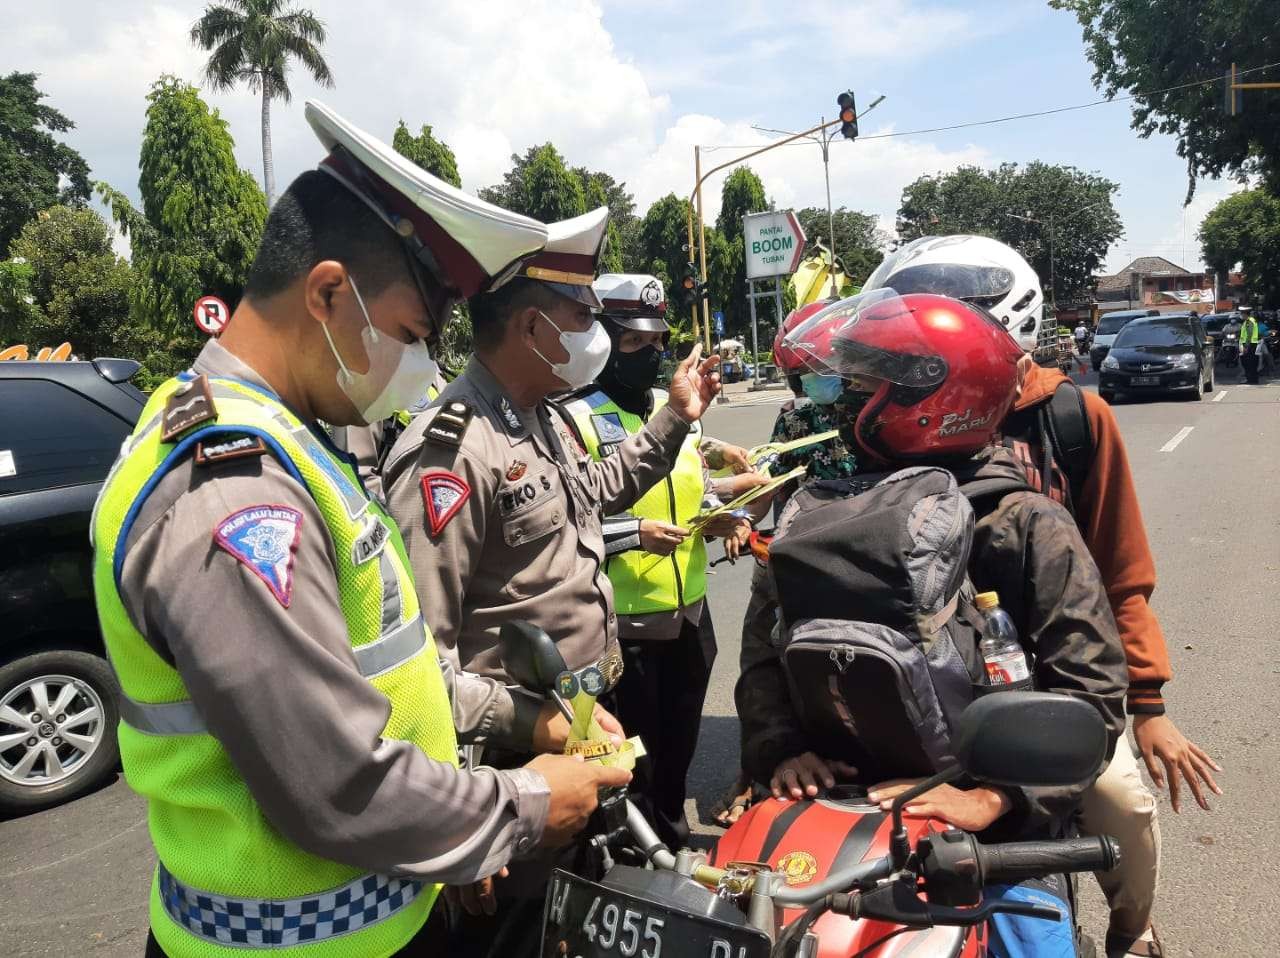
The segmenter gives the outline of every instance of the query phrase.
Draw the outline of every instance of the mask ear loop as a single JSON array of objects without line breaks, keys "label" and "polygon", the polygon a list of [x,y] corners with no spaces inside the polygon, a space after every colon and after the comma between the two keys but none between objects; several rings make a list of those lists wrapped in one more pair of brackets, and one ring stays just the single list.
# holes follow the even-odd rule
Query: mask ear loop
[{"label": "mask ear loop", "polygon": [[[322,329],[332,353],[340,368],[341,373],[349,382],[355,378],[342,359],[330,334],[327,323],[323,323]],[[353,277],[348,273],[348,279],[363,316],[376,342],[377,332],[370,320],[364,302]]]}]

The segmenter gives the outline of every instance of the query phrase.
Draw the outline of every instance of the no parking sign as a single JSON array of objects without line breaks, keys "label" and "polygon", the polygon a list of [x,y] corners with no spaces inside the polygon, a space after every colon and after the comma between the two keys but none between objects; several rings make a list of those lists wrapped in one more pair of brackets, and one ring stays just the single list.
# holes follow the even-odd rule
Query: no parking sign
[{"label": "no parking sign", "polygon": [[225,303],[217,297],[209,295],[202,297],[196,301],[193,313],[195,324],[200,331],[212,336],[217,336],[225,327],[229,318],[229,312]]}]

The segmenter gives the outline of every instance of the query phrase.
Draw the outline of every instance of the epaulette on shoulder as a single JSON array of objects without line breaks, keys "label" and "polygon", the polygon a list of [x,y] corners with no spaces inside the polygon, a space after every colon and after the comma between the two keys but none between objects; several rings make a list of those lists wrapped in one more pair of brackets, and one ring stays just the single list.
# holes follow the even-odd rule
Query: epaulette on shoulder
[{"label": "epaulette on shoulder", "polygon": [[217,412],[207,377],[202,374],[188,381],[177,389],[166,401],[161,419],[161,441],[167,443],[172,442],[193,427],[215,419]]}]

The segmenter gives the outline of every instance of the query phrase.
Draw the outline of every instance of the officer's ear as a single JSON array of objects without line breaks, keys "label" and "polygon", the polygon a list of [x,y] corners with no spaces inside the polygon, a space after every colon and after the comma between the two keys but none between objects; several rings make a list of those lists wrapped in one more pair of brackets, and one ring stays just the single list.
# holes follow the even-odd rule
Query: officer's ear
[{"label": "officer's ear", "polygon": [[517,310],[510,323],[510,332],[516,337],[517,341],[526,346],[536,345],[536,336],[541,320],[538,307],[530,305]]},{"label": "officer's ear", "polygon": [[351,289],[346,269],[340,262],[333,260],[324,260],[314,265],[303,279],[303,290],[304,306],[309,318],[323,325],[329,324],[333,318],[336,298],[340,295],[351,295]]}]

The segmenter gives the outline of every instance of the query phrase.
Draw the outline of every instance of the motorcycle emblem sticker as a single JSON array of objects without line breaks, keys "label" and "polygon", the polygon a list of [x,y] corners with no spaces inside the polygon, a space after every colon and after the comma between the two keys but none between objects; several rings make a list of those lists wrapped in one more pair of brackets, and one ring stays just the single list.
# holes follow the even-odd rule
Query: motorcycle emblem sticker
[{"label": "motorcycle emblem sticker", "polygon": [[777,871],[782,874],[787,885],[797,885],[804,884],[812,880],[817,873],[818,868],[817,861],[813,855],[805,851],[792,851],[782,856],[777,862]]}]

